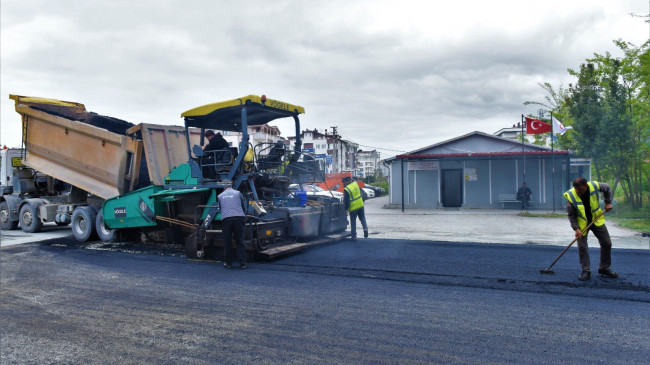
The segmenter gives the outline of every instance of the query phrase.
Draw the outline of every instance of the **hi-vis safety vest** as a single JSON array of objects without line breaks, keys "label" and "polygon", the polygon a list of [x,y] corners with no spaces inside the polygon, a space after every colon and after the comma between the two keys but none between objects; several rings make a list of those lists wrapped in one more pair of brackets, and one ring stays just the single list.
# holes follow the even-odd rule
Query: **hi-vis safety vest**
[{"label": "hi-vis safety vest", "polygon": [[[587,222],[585,208],[574,187],[568,191],[564,193],[564,198],[575,207],[578,213],[577,220],[582,231],[591,222]],[[600,191],[598,182],[591,181],[587,183],[589,190],[592,219],[599,215],[603,211],[600,209],[599,196]],[[605,222],[604,215],[595,221],[594,226],[602,226]]]},{"label": "hi-vis safety vest", "polygon": [[348,210],[351,212],[359,209],[364,206],[359,186],[356,181],[347,185],[344,189],[348,192],[350,199],[350,205]]},{"label": "hi-vis safety vest", "polygon": [[288,160],[287,158],[284,162],[278,165],[277,170],[280,175],[284,175],[286,168],[290,162],[289,158]]}]

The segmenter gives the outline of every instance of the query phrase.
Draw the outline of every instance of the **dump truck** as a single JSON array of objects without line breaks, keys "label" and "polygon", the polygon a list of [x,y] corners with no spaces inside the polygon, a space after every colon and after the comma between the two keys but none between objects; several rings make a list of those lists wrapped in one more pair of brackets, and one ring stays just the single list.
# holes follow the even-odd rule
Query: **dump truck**
[{"label": "dump truck", "polygon": [[[288,190],[289,185],[311,183],[324,179],[324,162],[302,153],[299,139],[293,151],[279,150],[271,143],[253,146],[249,141],[248,127],[268,123],[279,118],[293,118],[298,136],[300,129],[299,115],[305,113],[302,107],[256,95],[201,106],[181,113],[185,126],[158,125],[142,123],[137,125],[86,111],[83,104],[12,95],[23,124],[24,165],[69,184],[76,197],[74,202],[53,203],[44,198],[33,202],[34,216],[41,221],[52,211],[69,214],[74,237],[85,241],[96,235],[104,241],[163,235],[166,240],[184,245],[188,257],[205,258],[217,254],[223,243],[217,197],[228,185],[240,190],[247,199],[245,241],[246,250],[250,256],[274,257],[320,243],[330,242],[344,236],[347,220],[342,202],[334,197],[305,197]],[[204,134],[207,129],[242,133],[239,146],[217,151],[203,152]]]},{"label": "dump truck", "polygon": [[[0,199],[0,224],[3,229],[14,229],[18,227],[27,232],[37,232],[41,230],[43,223],[54,222],[58,225],[72,224],[73,232],[78,239],[88,240],[94,232],[95,223],[94,218],[105,198],[133,188],[130,177],[121,172],[135,149],[139,148],[139,142],[92,125],[97,123],[117,126],[129,123],[87,112],[83,104],[44,98],[10,95],[22,120],[22,149],[8,149],[5,153],[8,158],[3,158],[2,175],[6,181]],[[103,148],[89,153],[88,149],[93,148],[96,142]]]},{"label": "dump truck", "polygon": [[[67,186],[61,182],[27,167],[22,164],[24,150],[19,148],[8,148],[4,147],[0,152],[0,230],[13,230],[18,228],[22,217],[22,225],[26,231],[30,232],[39,228],[33,220],[32,210],[24,208],[21,215],[20,211],[25,205],[29,207],[35,198],[42,198],[47,197],[54,200],[63,191],[67,190]],[[67,225],[68,223],[59,222],[58,225]],[[48,219],[47,214],[43,214],[44,220]]]}]

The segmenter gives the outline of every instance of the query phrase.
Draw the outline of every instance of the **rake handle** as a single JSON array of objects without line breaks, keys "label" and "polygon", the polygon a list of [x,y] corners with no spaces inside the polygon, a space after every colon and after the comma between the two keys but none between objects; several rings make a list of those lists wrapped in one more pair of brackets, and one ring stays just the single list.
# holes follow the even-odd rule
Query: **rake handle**
[{"label": "rake handle", "polygon": [[[548,266],[545,270],[547,270],[551,268],[565,253],[579,238],[580,237],[576,237],[560,254],[552,263],[552,264]],[[588,230],[600,217],[604,215],[605,211],[601,211],[601,212],[596,218],[592,220],[592,222],[587,225],[583,231],[582,229],[582,235],[584,235]]]}]

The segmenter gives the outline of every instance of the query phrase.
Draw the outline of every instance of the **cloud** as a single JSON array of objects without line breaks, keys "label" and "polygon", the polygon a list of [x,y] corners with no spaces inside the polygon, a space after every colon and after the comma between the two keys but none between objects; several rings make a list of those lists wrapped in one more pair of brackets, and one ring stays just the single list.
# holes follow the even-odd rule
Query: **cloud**
[{"label": "cloud", "polygon": [[[637,27],[628,12],[645,13],[635,2],[584,1],[531,3],[518,1],[480,1],[444,3],[419,1],[351,1],[333,0],[323,3],[291,0],[279,1],[91,1],[87,2],[26,0],[29,6],[17,1],[2,2],[0,83],[2,108],[0,144],[20,145],[20,120],[7,96],[11,93],[80,101],[90,110],[135,122],[181,124],[180,113],[195,106],[251,94],[263,94],[306,107],[303,127],[323,129],[338,126],[343,137],[364,145],[399,150],[411,150],[476,130],[490,133],[516,122],[520,114],[536,110],[522,105],[526,100],[542,100],[545,95],[538,82],[569,83],[567,68],[576,67],[594,52],[614,51],[612,40],[618,38],[640,43],[647,37],[647,26],[640,20]],[[278,122],[284,135],[295,134],[290,122]]]}]

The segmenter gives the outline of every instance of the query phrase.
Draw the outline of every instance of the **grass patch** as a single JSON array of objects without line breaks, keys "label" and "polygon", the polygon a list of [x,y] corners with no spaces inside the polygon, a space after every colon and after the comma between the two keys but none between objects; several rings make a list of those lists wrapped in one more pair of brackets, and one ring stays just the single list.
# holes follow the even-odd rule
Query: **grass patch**
[{"label": "grass patch", "polygon": [[650,206],[646,203],[642,209],[633,210],[631,204],[626,202],[622,202],[615,205],[613,210],[609,213],[612,217],[621,218],[629,218],[633,219],[646,218],[650,217]]},{"label": "grass patch", "polygon": [[516,215],[523,217],[532,217],[553,218],[566,218],[568,214],[564,213],[563,214],[559,213],[531,213],[527,211],[524,211],[519,213]]},{"label": "grass patch", "polygon": [[650,232],[650,219],[646,218],[624,218],[610,217],[618,226],[637,231],[642,232]]},{"label": "grass patch", "polygon": [[[643,212],[631,210],[622,210],[617,211],[615,209],[611,212],[606,214],[606,219],[609,220],[614,221],[618,226],[640,232],[650,232],[650,219],[648,214],[643,215]],[[541,214],[526,212],[521,212],[516,215],[522,217],[558,218],[566,218],[568,214],[550,213],[539,213]]]},{"label": "grass patch", "polygon": [[[650,232],[650,218],[645,218],[648,216],[641,217],[636,213],[625,213],[621,214],[613,213],[608,213],[606,219],[614,221],[618,226],[640,232]],[[550,213],[541,213],[541,214],[525,212],[521,212],[516,215],[522,217],[556,218],[566,218],[568,214]]]},{"label": "grass patch", "polygon": [[641,232],[650,232],[650,204],[644,204],[643,208],[635,210],[633,209],[631,204],[627,202],[618,200],[620,201],[615,205],[613,210],[608,214],[608,218],[615,222],[619,226],[629,229]]}]

